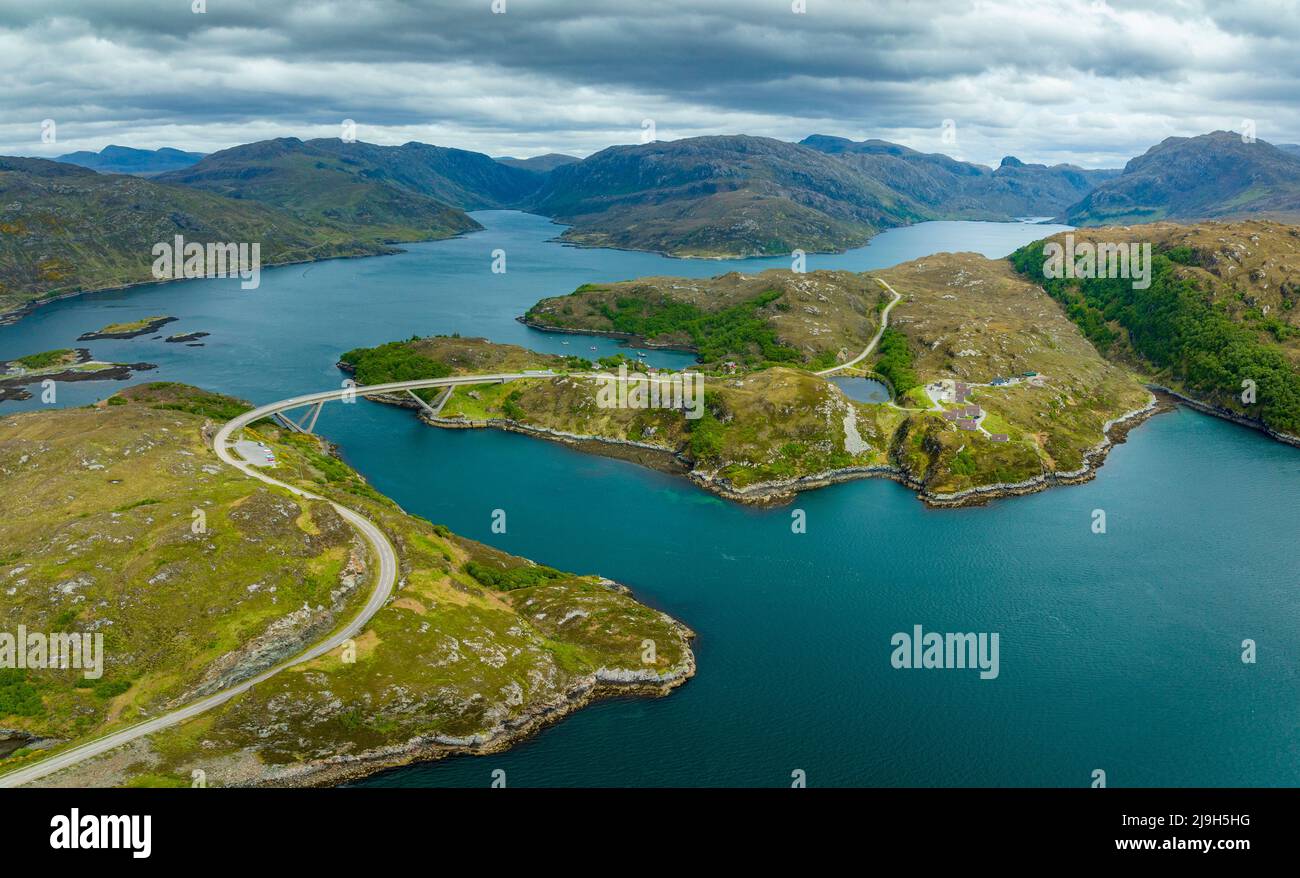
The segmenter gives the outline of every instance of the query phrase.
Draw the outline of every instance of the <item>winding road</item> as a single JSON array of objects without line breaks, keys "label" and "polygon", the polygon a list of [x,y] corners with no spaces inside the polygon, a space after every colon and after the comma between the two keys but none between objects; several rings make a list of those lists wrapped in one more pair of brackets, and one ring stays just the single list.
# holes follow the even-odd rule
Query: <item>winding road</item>
[{"label": "winding road", "polygon": [[[378,525],[355,510],[304,489],[273,478],[231,452],[231,441],[245,426],[286,411],[327,402],[377,395],[397,394],[420,389],[492,383],[547,376],[550,372],[522,372],[424,379],[373,385],[348,385],[338,389],[292,397],[252,409],[224,424],[214,437],[214,450],[220,460],[250,477],[305,498],[328,502],[366,540],[379,564],[374,586],[364,606],[345,626],[298,655],[241,682],[162,715],[119,730],[52,755],[36,763],[0,775],[0,788],[21,786],[67,768],[148,735],[169,728],[223,704],[285,670],[328,653],[359,633],[391,596],[396,583],[398,562],[395,549]],[[854,359],[814,374],[824,376],[852,366],[869,356],[887,328],[889,311],[903,298],[886,281],[875,279],[895,296],[881,313],[881,325],[865,349]]]},{"label": "winding road", "polygon": [[878,343],[888,325],[888,316],[893,307],[901,300],[902,296],[886,282],[878,277],[874,279],[887,289],[895,298],[884,308],[881,314],[881,323],[876,333],[864,350],[855,358],[830,368],[812,373],[820,376],[824,376],[855,365],[868,357]]},{"label": "winding road", "polygon": [[0,788],[21,786],[143,737],[173,726],[223,704],[285,670],[328,653],[359,633],[388,600],[395,586],[398,568],[396,552],[385,534],[375,523],[357,511],[301,488],[275,479],[237,457],[230,449],[231,438],[251,423],[287,410],[350,397],[397,393],[426,388],[504,382],[520,378],[539,377],[546,373],[510,373],[420,380],[350,387],[295,397],[255,408],[227,422],[214,437],[214,450],[222,461],[249,476],[302,497],[328,502],[368,543],[378,562],[374,587],[364,606],[346,625],[300,654],[255,676],[167,713],[57,753],[37,763],[0,775]]}]

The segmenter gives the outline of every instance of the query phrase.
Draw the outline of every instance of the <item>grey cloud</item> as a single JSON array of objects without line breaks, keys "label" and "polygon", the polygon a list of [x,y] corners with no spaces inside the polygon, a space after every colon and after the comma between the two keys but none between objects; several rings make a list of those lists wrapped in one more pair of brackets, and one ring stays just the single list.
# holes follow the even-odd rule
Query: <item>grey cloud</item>
[{"label": "grey cloud", "polygon": [[40,118],[54,117],[78,147],[139,140],[171,131],[174,145],[211,150],[262,133],[320,135],[350,115],[382,143],[439,134],[447,144],[493,152],[593,151],[611,142],[632,142],[641,117],[655,117],[664,136],[742,131],[791,138],[818,131],[857,137],[887,136],[924,149],[939,149],[938,128],[945,117],[959,120],[967,158],[992,162],[1009,152],[1031,160],[1105,159],[1112,165],[1169,134],[1193,134],[1258,116],[1272,140],[1300,140],[1300,113],[1293,100],[1300,64],[1279,33],[1280,4],[1267,0],[1218,5],[1158,0],[1117,4],[1014,0],[987,3],[809,0],[807,15],[794,15],[785,0],[667,0],[639,5],[619,0],[507,0],[507,14],[493,15],[488,0],[442,3],[287,0],[275,4],[209,0],[206,15],[191,14],[188,2],[0,2],[0,152],[56,153],[30,141]]}]

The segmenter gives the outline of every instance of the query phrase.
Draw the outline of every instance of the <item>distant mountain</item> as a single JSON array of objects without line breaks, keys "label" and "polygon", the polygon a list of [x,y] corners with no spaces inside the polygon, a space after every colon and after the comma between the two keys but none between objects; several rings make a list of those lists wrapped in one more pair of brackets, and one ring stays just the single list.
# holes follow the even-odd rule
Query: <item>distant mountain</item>
[{"label": "distant mountain", "polygon": [[1101,183],[1118,175],[1119,170],[1088,170],[1070,165],[1027,164],[1009,155],[996,169],[961,161],[942,154],[928,154],[882,140],[851,141],[840,137],[813,135],[800,142],[804,145],[834,156],[933,214],[936,218],[1006,220],[1027,216],[1055,216],[1077,201]]},{"label": "distant mountain", "polygon": [[36,300],[71,292],[119,286],[152,280],[153,246],[180,234],[193,243],[260,242],[262,264],[387,252],[385,248],[332,227],[307,224],[293,216],[251,201],[233,200],[202,191],[160,184],[140,177],[102,174],[74,165],[38,159],[0,156],[0,316],[10,314]]},{"label": "distant mountain", "polygon": [[400,188],[409,194],[433,199],[462,211],[509,206],[539,187],[538,175],[502,164],[480,153],[413,142],[398,146],[382,146],[361,142],[347,143],[339,139],[319,139],[304,141],[292,137],[243,145],[212,154],[190,169],[170,175],[167,180],[193,186],[235,191],[248,190],[247,198],[257,191],[271,197],[294,176],[300,186],[311,186],[309,178],[316,174],[318,183],[328,180],[330,185],[341,182],[350,187],[364,183]]},{"label": "distant mountain", "polygon": [[183,151],[167,147],[154,150],[146,150],[110,145],[98,152],[80,151],[56,157],[55,161],[73,164],[103,173],[114,173],[147,176],[154,175],[191,166],[204,157],[203,153]]},{"label": "distant mountain", "polygon": [[787,254],[797,247],[809,251],[839,250],[861,244],[878,231],[928,218],[914,203],[834,157],[808,147],[766,138],[737,135],[704,137],[607,148],[579,162],[560,166],[547,174],[539,191],[524,202],[527,208],[573,226],[561,237],[575,243],[655,251],[684,256]]},{"label": "distant mountain", "polygon": [[580,161],[578,157],[557,153],[550,153],[525,159],[510,157],[495,157],[495,161],[508,166],[541,173],[546,173],[558,167]]},{"label": "distant mountain", "polygon": [[[452,194],[472,208],[496,204],[493,187],[508,188],[501,181],[511,174],[527,178],[528,185],[536,186],[535,175],[501,166],[478,154],[413,144],[393,148],[331,140],[302,141],[296,138],[283,138],[244,145],[213,153],[191,167],[159,176],[158,181],[213,192],[224,196],[260,202],[290,212],[304,220],[325,225],[374,242],[413,241],[444,237],[480,228],[479,224],[444,198]],[[454,181],[439,171],[463,164],[469,167]],[[471,197],[470,190],[477,186],[479,193]]]},{"label": "distant mountain", "polygon": [[1276,144],[1277,148],[1289,154],[1296,155],[1300,155],[1300,144]]},{"label": "distant mountain", "polygon": [[1242,216],[1252,214],[1300,214],[1300,156],[1259,140],[1246,144],[1239,133],[1220,131],[1195,137],[1170,137],[1128,162],[1120,176],[1101,185],[1063,215],[1074,225],[1126,224],[1143,223],[1166,219],[1194,219]]}]

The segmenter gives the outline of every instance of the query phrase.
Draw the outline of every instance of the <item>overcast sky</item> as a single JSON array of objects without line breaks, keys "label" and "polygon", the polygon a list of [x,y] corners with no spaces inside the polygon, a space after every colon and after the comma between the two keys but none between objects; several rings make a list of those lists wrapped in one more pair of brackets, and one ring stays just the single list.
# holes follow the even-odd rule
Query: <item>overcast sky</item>
[{"label": "overcast sky", "polygon": [[[492,0],[206,0],[206,13],[195,14],[190,0],[0,0],[0,153],[47,156],[115,144],[209,151],[274,136],[338,137],[342,120],[354,119],[359,139],[392,145],[414,140],[501,155],[529,156],[554,151],[585,155],[610,145],[639,142],[644,119],[653,119],[658,139],[743,132],[795,140],[812,133],[886,139],[991,165],[1009,153],[1028,161],[1114,167],[1166,137],[1236,129],[1251,118],[1261,140],[1300,142],[1300,17],[1297,0],[1119,0],[1113,3],[1035,0],[806,0],[807,13],[794,14],[790,0],[505,0],[505,14],[492,13]],[[57,143],[42,143],[42,120],[55,120]],[[955,122],[955,142],[944,141],[944,119]]]}]

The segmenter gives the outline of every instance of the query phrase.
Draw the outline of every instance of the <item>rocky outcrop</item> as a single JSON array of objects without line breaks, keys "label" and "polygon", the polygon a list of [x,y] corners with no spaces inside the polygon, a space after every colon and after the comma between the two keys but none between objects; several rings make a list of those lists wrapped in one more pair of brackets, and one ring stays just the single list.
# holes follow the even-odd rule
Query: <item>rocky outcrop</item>
[{"label": "rocky outcrop", "polygon": [[348,562],[340,574],[338,586],[330,591],[330,605],[305,606],[277,618],[259,635],[236,650],[222,656],[211,664],[198,684],[170,701],[168,706],[177,706],[225,689],[275,666],[303,650],[327,634],[337,622],[338,615],[367,576],[366,551],[364,543],[357,537],[353,541]]}]

